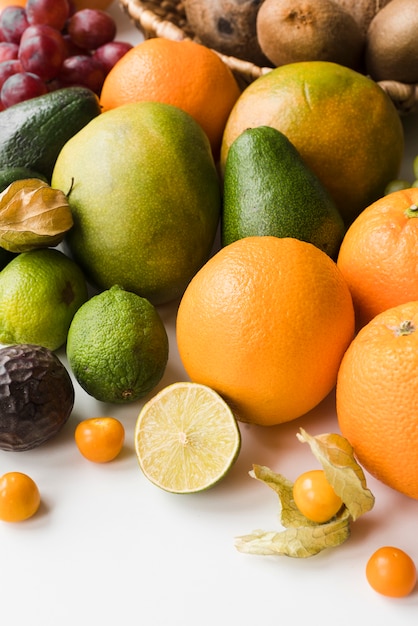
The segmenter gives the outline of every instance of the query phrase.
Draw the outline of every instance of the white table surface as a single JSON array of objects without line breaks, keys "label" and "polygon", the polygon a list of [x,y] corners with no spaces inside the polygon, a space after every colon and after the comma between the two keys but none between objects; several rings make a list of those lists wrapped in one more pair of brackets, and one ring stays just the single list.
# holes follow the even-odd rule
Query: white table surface
[{"label": "white table surface", "polygon": [[[75,382],[76,398],[73,414],[57,438],[34,450],[25,452],[0,452],[0,472],[21,471],[30,474],[41,489],[42,505],[35,517],[20,524],[0,523],[0,615],[3,626],[74,626],[128,624],[152,626],[276,626],[280,624],[404,626],[418,624],[418,590],[405,599],[387,599],[373,591],[365,581],[365,564],[372,552],[382,545],[395,545],[407,551],[418,565],[418,502],[391,490],[367,475],[369,486],[376,498],[375,508],[352,525],[352,535],[346,543],[309,559],[252,556],[239,553],[234,546],[234,537],[257,529],[278,530],[278,499],[272,490],[247,475],[253,463],[264,464],[294,480],[298,474],[317,465],[307,445],[297,442],[296,434],[301,426],[311,434],[338,431],[332,394],[318,408],[293,423],[271,428],[241,425],[242,447],[238,461],[223,482],[206,493],[183,496],[169,494],[153,486],[140,471],[134,452],[133,429],[142,403],[119,407],[99,403],[84,393]],[[108,414],[119,418],[126,428],[126,445],[119,459],[107,465],[92,464],[80,456],[73,439],[75,424],[83,418]],[[161,307],[160,311],[170,336],[170,360],[164,377],[157,389],[186,377],[179,360],[174,337],[175,306]],[[411,159],[418,151],[418,115],[404,120],[408,138],[403,174],[411,179]],[[118,21],[118,38],[138,43],[142,38],[114,1],[110,11]]]}]

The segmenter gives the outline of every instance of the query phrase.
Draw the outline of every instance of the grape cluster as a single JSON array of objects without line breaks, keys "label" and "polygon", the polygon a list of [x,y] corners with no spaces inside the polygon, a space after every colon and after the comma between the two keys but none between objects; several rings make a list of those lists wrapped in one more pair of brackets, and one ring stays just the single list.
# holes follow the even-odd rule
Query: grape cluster
[{"label": "grape cluster", "polygon": [[9,5],[0,12],[0,111],[14,104],[47,93],[56,89],[75,85],[87,87],[99,95],[106,75],[117,61],[133,46],[129,43],[115,40],[116,32],[116,23],[109,13],[101,10],[91,9],[75,10],[71,0],[27,0],[25,7]]}]

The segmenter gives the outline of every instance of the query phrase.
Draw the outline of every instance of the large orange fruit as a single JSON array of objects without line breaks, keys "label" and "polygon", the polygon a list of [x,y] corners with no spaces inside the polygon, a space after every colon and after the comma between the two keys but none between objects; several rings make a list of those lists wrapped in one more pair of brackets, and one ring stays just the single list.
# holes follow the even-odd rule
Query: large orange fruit
[{"label": "large orange fruit", "polygon": [[26,5],[26,0],[0,0],[0,13],[5,8],[9,6],[16,6],[25,7]]},{"label": "large orange fruit", "polygon": [[338,375],[336,390],[336,402],[338,421],[342,433],[350,442],[359,461],[369,473],[388,486],[418,500],[418,412],[417,408],[418,388],[418,300],[391,308],[378,315],[360,330],[344,355]]},{"label": "large orange fruit", "polygon": [[354,314],[351,297],[347,286],[334,261],[314,245],[291,238],[278,238],[271,236],[243,238],[221,249],[200,269],[189,284],[179,304],[176,329],[179,354],[190,380],[212,387],[228,402],[239,420],[262,425],[273,425],[292,420],[306,413],[324,399],[334,386],[342,357],[353,336]]},{"label": "large orange fruit", "polygon": [[331,194],[346,223],[350,223],[364,208],[383,195],[387,183],[397,177],[403,155],[404,136],[401,121],[394,105],[385,92],[371,79],[353,70],[331,62],[309,61],[281,66],[262,76],[248,86],[234,105],[225,128],[221,153],[221,166],[224,167],[227,153],[231,144],[246,128],[263,125],[275,127],[285,134]]},{"label": "large orange fruit", "polygon": [[218,154],[225,125],[229,114],[241,91],[231,71],[216,53],[204,46],[191,41],[175,41],[162,38],[152,38],[137,44],[114,66],[105,79],[102,89],[100,102],[104,111],[130,102],[151,100],[175,105],[189,113],[203,128],[209,138],[214,153]]},{"label": "large orange fruit", "polygon": [[418,188],[394,192],[378,200],[363,211],[352,224],[346,233],[340,248],[337,263],[347,282],[351,292],[355,309],[357,328],[363,326],[379,313],[389,308],[414,300],[418,300]]}]

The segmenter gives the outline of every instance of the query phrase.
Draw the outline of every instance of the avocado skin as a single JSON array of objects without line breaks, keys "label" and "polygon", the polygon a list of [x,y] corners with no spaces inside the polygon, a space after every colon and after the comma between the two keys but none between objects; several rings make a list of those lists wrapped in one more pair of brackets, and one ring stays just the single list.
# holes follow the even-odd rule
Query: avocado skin
[{"label": "avocado skin", "polygon": [[236,240],[250,236],[263,236],[292,237],[311,243],[321,249],[332,258],[336,259],[345,231],[343,219],[330,195],[316,176],[305,163],[296,148],[281,131],[269,126],[261,126],[245,130],[231,145],[225,165],[224,175],[223,206],[221,224],[221,242],[223,247]]},{"label": "avocado skin", "polygon": [[34,178],[42,180],[44,182],[48,183],[48,182],[45,176],[26,167],[8,167],[4,168],[0,168],[0,193],[4,191],[10,184],[18,180],[29,179]]},{"label": "avocado skin", "polygon": [[83,87],[66,87],[16,104],[0,112],[0,169],[23,167],[37,172],[43,176],[50,182],[54,165],[60,151],[66,142],[96,116],[101,113],[98,97],[90,89]]}]

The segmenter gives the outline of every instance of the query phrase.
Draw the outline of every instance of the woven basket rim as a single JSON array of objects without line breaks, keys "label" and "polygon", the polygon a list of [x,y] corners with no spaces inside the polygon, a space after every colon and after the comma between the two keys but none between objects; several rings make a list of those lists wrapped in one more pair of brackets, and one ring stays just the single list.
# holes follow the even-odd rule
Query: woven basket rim
[{"label": "woven basket rim", "polygon": [[[182,0],[118,0],[119,6],[129,17],[132,22],[142,33],[146,39],[158,37],[180,41],[188,39],[198,41],[187,22]],[[392,80],[377,81],[377,83],[389,96],[400,114],[406,114],[418,111],[418,84],[410,84]],[[253,63],[236,57],[224,55],[216,49],[212,48],[225,63],[234,73],[243,88],[261,76],[271,71],[273,67],[260,67]]]}]

